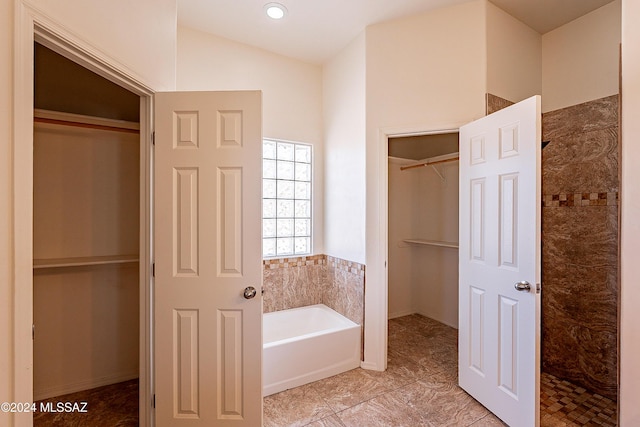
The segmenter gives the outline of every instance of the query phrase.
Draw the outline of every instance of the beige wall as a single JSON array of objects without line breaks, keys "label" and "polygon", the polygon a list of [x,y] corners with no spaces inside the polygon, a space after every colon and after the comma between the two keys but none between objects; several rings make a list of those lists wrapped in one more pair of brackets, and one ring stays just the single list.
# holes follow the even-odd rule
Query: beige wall
[{"label": "beige wall", "polygon": [[484,0],[478,0],[407,18],[371,26],[366,29],[366,217],[366,240],[367,292],[365,296],[367,327],[365,334],[365,366],[380,369],[385,365],[376,349],[385,347],[386,321],[381,317],[387,310],[386,283],[382,282],[386,257],[382,245],[386,238],[381,229],[386,218],[386,201],[381,200],[380,188],[385,188],[387,158],[383,148],[387,141],[382,133],[415,130],[432,130],[455,128],[484,115],[484,100],[486,88],[486,9]]},{"label": "beige wall", "polygon": [[263,135],[269,137],[311,143],[316,145],[322,143],[322,70],[320,66],[307,63],[186,27],[178,27],[177,69],[177,90],[261,90],[263,94]]},{"label": "beige wall", "polygon": [[[133,3],[122,0],[110,2],[90,2],[75,0],[60,2],[39,0],[28,3],[33,5],[66,33],[86,42],[113,60],[118,68],[137,77],[140,81],[155,90],[172,90],[175,86],[176,0],[144,0]],[[0,0],[0,230],[0,282],[0,402],[14,400],[12,379],[14,371],[13,350],[13,318],[14,314],[13,293],[13,255],[12,214],[13,210],[12,155],[13,104],[14,32],[14,0]],[[0,413],[0,425],[13,425],[13,418],[5,413]],[[30,330],[24,331],[22,338],[30,340]]]},{"label": "beige wall", "polygon": [[[405,243],[403,239],[419,239],[458,242],[458,164],[454,162],[437,165],[438,170],[445,178],[444,182],[431,167],[403,170],[399,168],[416,161],[394,158],[389,159],[389,219],[388,276],[389,318],[418,313],[457,328],[458,322],[458,251],[454,248]],[[423,144],[438,144],[434,141],[424,140]]]},{"label": "beige wall", "polygon": [[612,95],[618,93],[618,66],[620,35],[620,0],[617,0],[542,36],[542,111],[547,112]]},{"label": "beige wall", "polygon": [[[458,250],[454,248],[419,245],[411,245],[412,263],[413,304],[416,312],[456,328],[458,327]],[[452,242],[458,242],[459,171],[458,161],[436,166],[446,179],[444,181],[429,167],[404,172],[415,173],[417,181],[413,189],[412,205],[413,213],[412,230],[416,238]]]},{"label": "beige wall", "polygon": [[[33,254],[35,261],[77,257],[84,258],[103,256],[137,256],[139,252],[139,213],[140,139],[139,134],[37,123],[34,128],[34,181]],[[33,284],[33,320],[37,332],[33,343],[34,401],[131,379],[138,378],[139,273],[137,262],[118,265],[89,265],[72,267],[34,269]],[[64,120],[76,120],[76,116],[48,113],[48,117]],[[111,121],[94,120],[98,123],[113,125]]]},{"label": "beige wall", "polygon": [[34,341],[34,400],[38,400],[125,381],[139,377],[138,349],[139,301],[139,276],[137,263],[56,269],[39,269],[34,275],[34,322],[36,326],[36,337]]},{"label": "beige wall", "polygon": [[[0,7],[0,230],[4,230],[0,234],[0,385],[0,402],[12,401],[12,374],[13,370],[12,355],[13,326],[12,291],[12,237],[10,231],[13,206],[11,202],[12,180],[11,142],[12,132],[12,86],[13,0],[0,0]],[[11,417],[7,414],[0,412],[0,425],[11,425]]]},{"label": "beige wall", "polygon": [[541,74],[542,60],[542,38],[540,34],[489,2],[487,4],[487,92],[514,102],[518,102],[534,95],[540,95],[542,91],[542,78]]},{"label": "beige wall", "polygon": [[620,399],[620,425],[625,426],[640,425],[640,407],[637,400],[640,395],[640,364],[637,359],[640,352],[640,288],[637,281],[640,276],[640,265],[637,258],[640,253],[640,186],[637,185],[640,180],[640,120],[640,58],[640,29],[637,19],[640,14],[640,3],[636,0],[622,0],[622,162],[621,207],[622,218],[621,229],[621,321]]},{"label": "beige wall", "polygon": [[412,272],[412,246],[401,241],[408,238],[418,238],[417,233],[413,233],[412,226],[414,190],[417,186],[417,175],[411,170],[403,171],[399,169],[416,161],[398,158],[389,158],[388,167],[389,194],[388,199],[388,239],[389,243],[388,254],[388,318],[393,318],[411,314],[416,312],[413,299]]},{"label": "beige wall", "polygon": [[[482,36],[485,32],[483,6],[478,0],[472,2],[401,21],[371,27],[366,34],[368,49],[367,95],[372,94],[366,105],[374,107],[367,115],[367,276],[374,293],[380,285],[374,282],[383,254],[378,253],[379,234],[378,181],[379,166],[377,133],[379,127],[414,127],[426,124],[434,126],[465,122],[480,116],[484,110],[482,103],[487,73],[481,59],[486,47]],[[633,141],[640,132],[640,124],[634,118],[640,114],[640,53],[637,42],[640,38],[640,30],[635,21],[640,14],[640,4],[635,0],[620,0],[597,11],[615,19],[608,9],[623,6],[623,95],[622,260],[622,355],[621,406],[622,426],[640,424],[640,409],[635,401],[640,392],[640,365],[635,361],[640,349],[640,311],[640,293],[635,285],[640,270],[635,258],[640,251],[640,233],[637,220],[640,216],[640,195],[632,183],[640,181],[639,171],[634,165],[640,161],[640,145]],[[123,0],[107,3],[73,1],[51,2],[40,0],[38,4],[73,33],[93,44],[132,70],[156,91],[173,89],[175,81],[175,0],[144,0],[132,4]],[[13,0],[0,0],[0,230],[11,230],[12,200],[11,168],[13,37]],[[543,99],[545,111],[617,93],[617,78],[612,74],[610,61],[601,69],[598,59],[595,67],[578,67],[586,80],[577,91],[572,81],[553,83],[550,56],[545,56],[543,63]],[[11,401],[12,344],[12,233],[0,233],[0,379],[0,401]],[[613,58],[613,39],[596,35],[596,39],[585,52],[597,50],[607,57]],[[551,32],[543,40],[543,47],[550,46],[549,53],[562,45],[553,41],[562,34]],[[417,56],[417,68],[408,72],[402,68],[413,55]],[[364,241],[358,241],[358,258],[365,257]],[[0,413],[0,424],[11,425],[10,416]],[[393,94],[392,77],[402,83]],[[551,94],[560,85],[559,99],[554,100]],[[478,64],[476,71],[469,76],[469,64]],[[588,79],[593,73],[600,76],[594,83]],[[583,23],[572,23],[579,34]],[[602,52],[600,41],[610,40]],[[361,210],[353,218],[363,221]],[[559,61],[565,62],[562,55],[558,53]],[[602,28],[595,23],[590,29]],[[365,191],[364,185],[354,191]],[[450,42],[441,44],[443,37]],[[578,38],[577,45],[585,46]],[[572,59],[566,66],[573,67]]]},{"label": "beige wall", "polygon": [[371,26],[366,29],[367,127],[368,146],[376,138],[378,128],[443,123],[477,118],[484,113],[484,95],[486,88],[486,61],[485,12],[484,1],[476,0],[456,6],[440,9],[424,14]]},{"label": "beige wall", "polygon": [[322,70],[320,66],[307,63],[192,29],[179,27],[178,32],[177,67],[177,89],[184,91],[201,90],[261,90],[263,103],[263,137],[272,138],[313,144],[314,149],[313,218],[313,253],[319,254],[324,252],[323,231],[323,163],[324,159],[322,109]]},{"label": "beige wall", "polygon": [[177,5],[176,0],[145,0],[132,2],[127,0],[111,0],[107,2],[101,2],[74,0],[64,1],[37,0],[22,0],[24,4],[28,4],[92,46],[110,56],[125,68],[138,75],[141,80],[155,90],[173,90],[175,86],[175,68]]},{"label": "beige wall", "polygon": [[325,139],[325,241],[326,253],[332,256],[364,264],[364,234],[365,200],[364,196],[365,178],[365,37],[361,34],[323,67],[323,100]]}]

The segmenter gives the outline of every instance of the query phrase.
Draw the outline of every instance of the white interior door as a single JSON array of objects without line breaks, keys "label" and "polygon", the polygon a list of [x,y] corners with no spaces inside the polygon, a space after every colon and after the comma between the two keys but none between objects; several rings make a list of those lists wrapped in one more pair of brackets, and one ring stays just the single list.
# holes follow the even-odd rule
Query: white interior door
[{"label": "white interior door", "polygon": [[459,279],[459,385],[509,425],[523,427],[539,425],[540,318],[540,295],[537,286],[540,282],[541,175],[541,121],[540,96],[535,96],[460,128],[460,214]]},{"label": "white interior door", "polygon": [[[231,426],[254,427],[262,424],[262,304],[261,293],[262,271],[261,238],[261,92],[176,92],[156,94],[155,99],[155,262],[154,312],[156,426]],[[244,291],[253,286],[256,294]]]}]

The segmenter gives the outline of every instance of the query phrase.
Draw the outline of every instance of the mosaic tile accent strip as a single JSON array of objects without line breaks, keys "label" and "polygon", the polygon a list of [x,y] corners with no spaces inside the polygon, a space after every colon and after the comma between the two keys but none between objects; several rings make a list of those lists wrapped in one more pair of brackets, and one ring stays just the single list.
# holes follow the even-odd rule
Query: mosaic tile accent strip
[{"label": "mosaic tile accent strip", "polygon": [[296,257],[291,258],[287,258],[267,259],[263,260],[263,265],[265,269],[269,269],[284,268],[305,266],[314,265],[326,265],[326,255],[312,255],[308,256]]},{"label": "mosaic tile accent strip", "polygon": [[310,255],[312,256],[307,256],[287,258],[267,259],[263,260],[264,269],[287,268],[314,265],[328,265],[341,271],[346,271],[363,276],[365,271],[365,265],[325,255]]},{"label": "mosaic tile accent strip", "polygon": [[547,373],[541,373],[541,393],[540,400],[541,426],[603,426],[612,427],[617,426],[617,405],[615,401],[589,391],[568,381],[559,379]]},{"label": "mosaic tile accent strip", "polygon": [[592,193],[586,192],[584,193],[565,193],[549,195],[551,194],[543,195],[542,207],[565,207],[588,206],[615,206],[619,204],[619,192],[606,192]]},{"label": "mosaic tile accent strip", "polygon": [[361,276],[365,276],[365,265],[350,261],[343,260],[338,258],[327,256],[327,264],[332,267],[339,271],[346,271]]}]

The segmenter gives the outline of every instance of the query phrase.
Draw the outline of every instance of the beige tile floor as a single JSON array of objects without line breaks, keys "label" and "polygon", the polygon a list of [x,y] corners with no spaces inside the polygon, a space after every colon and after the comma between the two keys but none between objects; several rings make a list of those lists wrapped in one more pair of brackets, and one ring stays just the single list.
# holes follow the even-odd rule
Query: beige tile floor
[{"label": "beige tile floor", "polygon": [[[389,356],[387,372],[376,372],[357,369],[317,382],[269,396],[264,399],[264,427],[305,426],[317,427],[434,426],[504,426],[504,424],[457,386],[457,330],[419,315],[412,315],[390,320],[389,325]],[[66,426],[136,426],[138,422],[138,380],[121,383],[50,399],[50,401],[88,401],[88,414],[38,413],[34,418],[35,427]],[[616,403],[568,382],[543,373],[541,380],[541,427],[593,426],[616,426]]]},{"label": "beige tile floor", "polygon": [[301,426],[361,427],[388,426],[400,427],[431,426],[505,426],[502,422],[457,386],[457,330],[421,316],[411,315],[389,321],[389,351],[388,368],[384,373],[357,369],[317,382],[269,396],[264,399],[264,427]]},{"label": "beige tile floor", "polygon": [[[467,426],[506,426],[501,421],[457,386],[457,330],[418,314],[389,320],[389,354],[387,371],[379,372],[357,369],[329,378],[264,398],[264,427],[304,426],[317,427],[336,427]],[[545,374],[542,379],[541,427],[593,426],[615,426],[615,403]]]},{"label": "beige tile floor", "polygon": [[37,403],[40,408],[40,402],[51,402],[54,406],[59,402],[87,402],[86,413],[78,412],[35,412],[33,426],[38,427],[131,427],[138,426],[138,379],[129,381],[78,392],[44,400]]}]

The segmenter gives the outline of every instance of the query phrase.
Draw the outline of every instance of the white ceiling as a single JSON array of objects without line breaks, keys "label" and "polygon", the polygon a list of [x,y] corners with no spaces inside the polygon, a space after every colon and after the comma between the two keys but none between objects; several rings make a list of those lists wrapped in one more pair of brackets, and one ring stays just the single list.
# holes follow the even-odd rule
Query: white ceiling
[{"label": "white ceiling", "polygon": [[[454,4],[463,3],[470,0],[323,0],[319,1],[301,0],[276,0],[288,9],[288,15],[278,22],[267,18],[263,6],[273,0],[178,0],[178,16],[179,24],[311,63],[320,64],[335,55],[369,25]],[[542,34],[573,20],[612,1],[608,0],[489,0]]]}]

